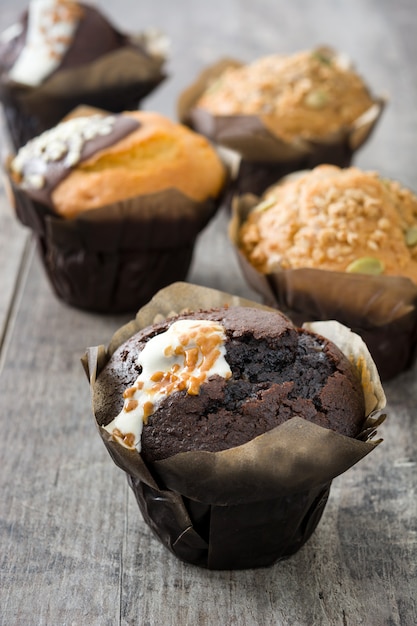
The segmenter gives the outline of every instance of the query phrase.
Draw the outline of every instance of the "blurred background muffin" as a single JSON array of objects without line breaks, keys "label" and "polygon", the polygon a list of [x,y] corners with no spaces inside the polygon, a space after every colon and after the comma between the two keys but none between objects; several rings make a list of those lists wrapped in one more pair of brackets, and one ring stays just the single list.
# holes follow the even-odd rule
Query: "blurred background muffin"
[{"label": "blurred background muffin", "polygon": [[0,35],[0,99],[4,108],[8,127],[15,147],[19,147],[46,129],[55,125],[77,105],[82,104],[101,107],[114,113],[137,108],[141,100],[164,79],[163,67],[166,53],[166,40],[159,34],[159,48],[156,35],[152,38],[150,30],[128,35],[121,32],[94,6],[70,0],[32,0],[19,20]]},{"label": "blurred background muffin", "polygon": [[231,228],[232,238],[238,249],[242,267],[252,285],[266,297],[285,307],[298,322],[313,319],[338,319],[352,328],[366,339],[383,378],[388,378],[410,366],[414,359],[417,338],[417,197],[395,181],[382,178],[375,172],[366,172],[354,167],[344,168],[322,164],[311,171],[289,176],[267,190],[261,200],[249,197],[235,206],[236,212]]},{"label": "blurred background muffin", "polygon": [[292,171],[311,168],[321,163],[330,163],[342,166],[349,165],[356,150],[366,141],[380,116],[383,108],[383,100],[373,96],[365,82],[353,68],[348,58],[326,46],[289,55],[270,55],[245,65],[233,60],[225,59],[204,71],[198,80],[181,95],[178,106],[180,119],[220,144],[235,151],[241,159],[239,173],[234,188],[238,193],[246,192],[261,193],[278,178]]},{"label": "blurred background muffin", "polygon": [[148,111],[136,111],[113,114],[82,108],[67,120],[30,141],[9,161],[8,171],[13,190],[17,214],[22,223],[32,228],[39,242],[41,254],[47,273],[58,296],[73,306],[101,312],[132,311],[150,298],[157,289],[173,281],[185,278],[191,261],[196,237],[216,211],[226,180],[226,169],[207,139],[159,114]]}]

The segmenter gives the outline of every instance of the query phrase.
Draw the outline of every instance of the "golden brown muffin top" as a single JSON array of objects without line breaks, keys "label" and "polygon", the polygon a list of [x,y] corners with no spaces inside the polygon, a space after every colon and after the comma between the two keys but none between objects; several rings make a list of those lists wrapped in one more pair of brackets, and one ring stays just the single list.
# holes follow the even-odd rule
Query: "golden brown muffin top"
[{"label": "golden brown muffin top", "polygon": [[[63,161],[66,169],[64,177],[59,179],[50,191],[51,206],[56,213],[67,218],[72,218],[83,212],[134,197],[156,193],[169,189],[176,189],[192,200],[201,202],[219,195],[224,185],[226,176],[225,168],[215,150],[206,138],[158,113],[147,111],[124,112],[121,116],[108,116],[92,115],[88,117],[75,116],[33,140],[22,149],[11,163],[11,173],[16,183],[30,195],[42,194],[49,173],[53,174]],[[98,128],[93,127],[92,141],[102,134],[100,124],[105,132],[105,147],[96,150],[86,158],[81,157],[85,148],[78,144],[89,141],[81,138],[73,147],[70,142],[76,138],[58,131],[65,124],[91,120]],[[132,130],[120,138],[107,140],[111,132],[110,120],[116,117],[134,121]]]},{"label": "golden brown muffin top", "polygon": [[296,137],[311,138],[322,137],[338,131],[345,126],[349,126],[373,105],[373,101],[362,79],[354,72],[346,58],[334,54],[329,48],[320,48],[313,51],[304,51],[291,55],[270,55],[245,66],[228,68],[211,85],[198,101],[196,106],[207,110],[215,115],[261,115],[265,124],[273,132],[289,142]]},{"label": "golden brown muffin top", "polygon": [[381,178],[376,172],[366,172],[354,167],[343,169],[329,165],[322,165],[297,177],[289,177],[266,192],[261,203],[256,206],[240,229],[240,247],[253,266],[263,273],[269,273],[281,268],[315,268],[329,270],[407,276],[417,283],[417,197],[397,182]]},{"label": "golden brown muffin top", "polygon": [[109,148],[99,152],[89,159],[81,163],[57,186],[52,195],[57,212],[65,216],[71,216],[80,211],[95,208],[134,196],[154,193],[171,188],[177,189],[195,201],[203,201],[210,197],[218,197],[225,180],[225,170],[219,158],[211,145],[205,138],[157,113],[145,111],[128,112],[141,123],[139,128]]}]

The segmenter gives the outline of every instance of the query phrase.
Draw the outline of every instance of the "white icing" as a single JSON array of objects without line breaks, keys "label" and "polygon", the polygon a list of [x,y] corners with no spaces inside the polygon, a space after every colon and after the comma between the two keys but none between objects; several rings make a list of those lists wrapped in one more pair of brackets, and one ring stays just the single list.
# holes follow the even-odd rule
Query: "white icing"
[{"label": "white icing", "polygon": [[171,46],[170,38],[164,33],[158,29],[154,28],[149,28],[137,36],[137,40],[146,50],[151,56],[158,57],[164,59],[168,56]]},{"label": "white icing", "polygon": [[8,43],[14,39],[15,39],[19,37],[23,31],[23,25],[21,23],[17,23],[13,24],[0,34],[0,41],[3,43]]},{"label": "white icing", "polygon": [[[91,140],[98,136],[103,136],[111,133],[116,120],[115,116],[103,116],[98,114],[90,116],[74,118],[61,123],[31,140],[19,150],[10,167],[13,172],[22,178],[21,184],[22,188],[40,188],[44,185],[39,185],[39,179],[47,170],[49,162],[63,160],[63,167],[72,167],[80,161],[83,148],[86,141]],[[32,164],[36,167],[36,172],[31,171]],[[37,178],[33,178],[35,173]]]},{"label": "white icing", "polygon": [[60,65],[62,59],[72,42],[73,36],[79,22],[78,12],[70,9],[75,7],[75,3],[64,0],[32,0],[28,9],[28,24],[26,41],[25,45],[9,73],[10,78],[15,81],[30,86],[37,86]]},{"label": "white icing", "polygon": [[[232,373],[226,360],[225,335],[224,327],[217,323],[206,320],[180,320],[173,323],[166,332],[157,335],[149,340],[136,361],[143,369],[130,390],[131,394],[125,398],[124,406],[120,413],[104,428],[126,447],[135,447],[139,452],[141,448],[141,437],[144,421],[157,407],[160,402],[168,395],[182,388],[192,395],[197,395],[200,385],[212,376],[217,375],[227,379]],[[127,445],[123,440],[123,436],[131,433],[134,437],[134,445]],[[153,410],[147,412],[146,407],[147,403],[151,403]],[[129,405],[132,401],[137,406],[129,411]],[[163,378],[162,383],[154,379]]]}]

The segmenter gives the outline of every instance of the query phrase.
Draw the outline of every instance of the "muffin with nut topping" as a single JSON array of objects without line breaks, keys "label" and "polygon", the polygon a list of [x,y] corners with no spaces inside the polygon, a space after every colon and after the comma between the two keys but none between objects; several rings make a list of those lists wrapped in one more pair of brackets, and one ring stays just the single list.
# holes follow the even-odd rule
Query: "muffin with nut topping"
[{"label": "muffin with nut topping", "polygon": [[[389,377],[410,366],[415,359],[417,271],[417,196],[397,182],[383,178],[374,172],[366,172],[354,167],[344,168],[322,164],[311,171],[291,175],[269,188],[259,200],[246,198],[236,204],[236,211],[232,225],[232,238],[238,250],[242,266],[251,283],[269,299],[280,303],[298,319],[338,319],[366,337],[383,377]],[[405,343],[393,348],[395,330]]]},{"label": "muffin with nut topping", "polygon": [[[122,33],[94,6],[73,0],[32,0],[18,21],[5,30],[0,36],[0,95],[14,147],[18,148],[34,136],[55,125],[75,107],[81,104],[100,107],[115,112],[137,108],[140,101],[162,81],[166,50],[156,44],[156,37],[149,37],[147,29],[132,36]],[[162,33],[158,39],[162,43]]]},{"label": "muffin with nut topping", "polygon": [[328,165],[321,165],[311,171],[273,186],[265,193],[261,202],[251,212],[241,228],[239,237],[241,249],[252,265],[262,273],[269,273],[281,268],[313,268],[337,271],[407,276],[417,284],[417,198],[413,193],[396,182],[381,178],[376,172],[365,172],[353,167],[344,169]]},{"label": "muffin with nut topping", "polygon": [[139,450],[146,461],[151,462],[190,450],[203,450],[216,452],[240,445],[298,415],[308,420],[347,436],[356,436],[361,429],[364,417],[364,400],[359,378],[351,363],[333,344],[305,330],[297,329],[281,313],[244,307],[229,307],[181,315],[151,326],[122,345],[114,354],[98,380],[98,387],[114,389],[98,418],[106,422],[105,430],[127,448]]},{"label": "muffin with nut topping", "polygon": [[181,119],[219,143],[235,151],[241,158],[240,171],[236,185],[237,192],[262,193],[268,185],[289,172],[313,167],[321,163],[329,163],[341,166],[349,165],[354,153],[366,140],[382,112],[383,100],[373,96],[366,83],[353,67],[347,57],[329,48],[322,47],[289,55],[272,54],[245,65],[229,60],[222,61],[205,71],[198,81],[180,96],[179,109]]},{"label": "muffin with nut topping", "polygon": [[386,402],[376,369],[363,341],[339,323],[327,322],[298,329],[280,312],[220,291],[178,282],[158,292],[133,320],[116,332],[109,345],[90,348],[82,360],[91,384],[93,410],[99,433],[113,460],[126,473],[144,518],[163,544],[182,560],[211,569],[236,569],[267,566],[294,553],[308,540],[317,525],[325,507],[332,479],[353,465],[376,445],[368,440],[380,419],[376,415]]},{"label": "muffin with nut topping", "polygon": [[136,111],[114,114],[84,108],[78,110],[68,119],[30,141],[9,159],[7,168],[14,195],[17,215],[23,224],[33,229],[39,241],[41,256],[56,294],[69,304],[98,312],[118,312],[136,309],[161,287],[175,280],[184,279],[190,264],[196,237],[217,210],[226,180],[226,168],[207,139],[157,113],[146,111]]}]

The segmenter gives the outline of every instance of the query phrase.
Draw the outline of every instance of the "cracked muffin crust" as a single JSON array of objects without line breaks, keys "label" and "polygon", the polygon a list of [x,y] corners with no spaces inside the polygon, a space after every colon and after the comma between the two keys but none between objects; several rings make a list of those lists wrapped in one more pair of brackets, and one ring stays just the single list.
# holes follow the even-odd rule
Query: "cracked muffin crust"
[{"label": "cracked muffin crust", "polygon": [[324,47],[313,50],[302,51],[291,55],[269,55],[244,66],[227,68],[209,87],[199,99],[196,106],[215,115],[261,115],[264,122],[273,133],[286,141],[291,141],[297,137],[308,139],[317,138],[329,135],[349,126],[364,113],[371,108],[374,102],[364,81],[352,68],[348,59],[341,55],[335,55],[334,50]]},{"label": "cracked muffin crust", "polygon": [[[231,307],[183,314],[146,328],[119,347],[97,379],[96,392],[105,396],[103,408],[97,418],[99,423],[108,429],[109,424],[133,396],[124,392],[135,387],[147,367],[138,362],[147,345],[156,337],[162,338],[164,333],[179,320],[199,320],[221,326],[224,330],[224,357],[230,368],[230,375],[211,374],[201,385],[197,394],[184,389],[166,394],[146,417],[141,435],[140,452],[145,461],[153,461],[169,457],[177,453],[192,450],[220,451],[243,444],[295,416],[300,416],[319,425],[353,437],[359,433],[364,417],[364,401],[362,388],[356,371],[350,362],[332,342],[316,334],[297,328],[281,313],[243,307]],[[123,446],[135,448],[131,440],[124,443],[112,425],[109,431]],[[161,380],[159,375],[151,380]],[[135,396],[140,401],[140,393]]]}]

